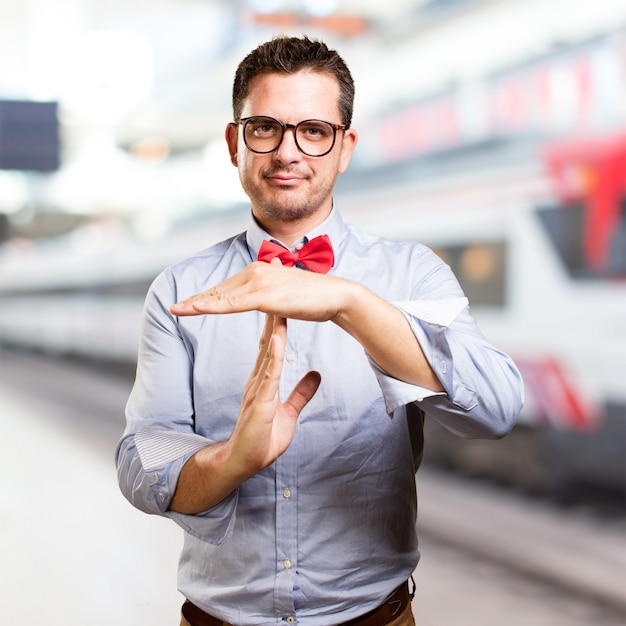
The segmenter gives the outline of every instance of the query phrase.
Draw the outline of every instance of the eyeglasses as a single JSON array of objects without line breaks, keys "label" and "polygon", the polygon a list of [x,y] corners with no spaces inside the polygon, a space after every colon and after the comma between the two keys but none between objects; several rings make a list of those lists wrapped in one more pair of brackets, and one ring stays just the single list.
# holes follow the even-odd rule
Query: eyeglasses
[{"label": "eyeglasses", "polygon": [[242,118],[239,123],[243,125],[243,136],[246,147],[253,152],[260,154],[265,154],[275,151],[282,142],[285,130],[293,130],[294,138],[297,148],[304,154],[313,157],[325,156],[333,149],[336,138],[336,131],[345,130],[346,126],[315,119],[304,120],[295,125],[291,124],[284,124],[278,120],[271,117],[261,116],[251,116],[253,117]]}]

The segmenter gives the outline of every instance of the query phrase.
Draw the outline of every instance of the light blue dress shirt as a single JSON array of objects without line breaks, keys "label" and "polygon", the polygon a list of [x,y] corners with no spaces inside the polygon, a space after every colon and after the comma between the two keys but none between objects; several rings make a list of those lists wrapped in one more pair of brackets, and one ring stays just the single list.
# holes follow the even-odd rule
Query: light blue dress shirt
[{"label": "light blue dress shirt", "polygon": [[500,437],[511,428],[521,408],[523,392],[520,374],[507,356],[488,343],[471,318],[464,296],[450,269],[426,247],[416,243],[398,243],[367,235],[344,222],[335,208],[327,220],[307,236],[329,235],[335,250],[335,265],[329,273],[360,283],[404,312],[430,363],[447,391],[438,394],[392,378],[374,364],[356,340],[331,322],[317,323],[290,319],[280,392],[283,399],[308,370],[319,370],[322,380],[319,390],[300,415],[293,442],[276,462],[244,483],[217,506],[196,516],[167,511],[182,467],[189,457],[206,445],[229,438],[237,418],[244,386],[255,362],[265,315],[257,312],[177,318],[168,312],[169,305],[212,286],[251,264],[266,234],[252,219],[248,231],[216,245],[164,271],[153,284],[146,299],[136,381],[127,405],[127,427],[116,452],[120,485],[125,496],[140,510],[169,517],[185,530],[179,569],[179,588],[184,595],[207,612],[236,625],[300,624],[304,626],[328,626],[350,620],[380,605],[390,593],[410,576],[417,563],[415,467],[408,431],[405,405],[412,402],[453,431],[465,437]]}]

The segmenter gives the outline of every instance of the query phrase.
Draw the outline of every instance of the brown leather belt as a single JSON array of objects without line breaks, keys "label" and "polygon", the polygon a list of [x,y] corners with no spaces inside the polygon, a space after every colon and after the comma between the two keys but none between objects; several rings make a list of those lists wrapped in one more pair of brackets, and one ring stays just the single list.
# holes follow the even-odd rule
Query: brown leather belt
[{"label": "brown leather belt", "polygon": [[[344,623],[339,626],[385,626],[400,616],[411,602],[411,596],[409,592],[408,582],[402,585],[380,606],[364,615]],[[204,612],[204,611],[187,600],[182,607],[182,613],[186,620],[193,626],[223,626],[224,622]]]}]

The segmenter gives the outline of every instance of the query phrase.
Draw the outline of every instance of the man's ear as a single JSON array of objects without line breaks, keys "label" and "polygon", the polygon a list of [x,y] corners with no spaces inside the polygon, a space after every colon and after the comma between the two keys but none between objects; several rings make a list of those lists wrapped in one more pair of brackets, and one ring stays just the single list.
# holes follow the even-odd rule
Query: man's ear
[{"label": "man's ear", "polygon": [[238,153],[238,127],[235,123],[231,122],[227,125],[225,132],[225,138],[227,143],[230,156],[231,163],[236,167],[238,166],[237,151]]},{"label": "man's ear", "polygon": [[343,173],[347,170],[355,147],[358,141],[358,132],[351,128],[345,131],[341,144],[341,149],[339,166],[338,171],[339,173]]}]

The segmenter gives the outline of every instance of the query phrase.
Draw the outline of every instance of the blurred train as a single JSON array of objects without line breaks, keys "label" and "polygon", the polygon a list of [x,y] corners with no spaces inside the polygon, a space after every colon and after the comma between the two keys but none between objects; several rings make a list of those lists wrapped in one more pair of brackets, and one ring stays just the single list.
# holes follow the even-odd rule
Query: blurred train
[{"label": "blurred train", "polygon": [[494,476],[533,491],[549,491],[565,496],[580,487],[626,491],[626,134],[613,134],[594,140],[542,142],[511,142],[462,155],[432,161],[403,179],[419,178],[419,185],[408,182],[387,186],[378,194],[371,191],[350,199],[350,210],[363,228],[395,238],[414,239],[428,244],[452,267],[469,298],[473,314],[490,340],[513,356],[525,379],[526,405],[514,433],[500,442],[464,441],[449,435],[434,423],[427,423],[426,460],[441,462],[474,474]]},{"label": "blurred train", "polygon": [[[468,152],[460,150],[343,176],[337,188],[336,201],[346,221],[393,239],[413,239],[430,245],[452,267],[469,297],[473,314],[489,340],[512,355],[522,371],[526,386],[526,404],[516,429],[502,441],[466,441],[449,435],[438,425],[427,422],[426,462],[447,464],[475,474],[496,477],[534,491],[563,492],[576,485],[626,491],[626,135],[617,135],[592,142],[570,143],[496,142]],[[116,224],[101,222],[61,239],[35,243],[5,245],[0,254],[0,344],[130,363],[135,361],[142,302],[150,282],[161,269],[195,251],[244,229],[250,213],[247,205],[180,221],[160,238],[138,238]]]}]

